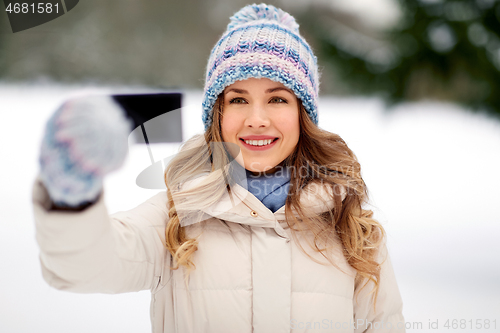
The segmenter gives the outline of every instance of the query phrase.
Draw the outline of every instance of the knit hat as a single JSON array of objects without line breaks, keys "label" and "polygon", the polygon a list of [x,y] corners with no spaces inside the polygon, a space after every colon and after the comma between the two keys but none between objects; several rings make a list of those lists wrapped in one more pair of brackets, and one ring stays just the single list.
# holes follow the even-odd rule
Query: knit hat
[{"label": "knit hat", "polygon": [[319,87],[319,78],[317,60],[307,42],[300,36],[297,23],[291,15],[271,5],[262,4],[258,5],[254,4],[244,7],[232,16],[225,32],[212,50],[207,65],[203,102],[203,112],[202,119],[205,126],[205,130],[209,128],[212,121],[212,109],[219,95],[225,88],[237,81],[253,78],[266,78],[282,84],[293,91],[301,101],[312,121],[317,125],[317,102]]}]

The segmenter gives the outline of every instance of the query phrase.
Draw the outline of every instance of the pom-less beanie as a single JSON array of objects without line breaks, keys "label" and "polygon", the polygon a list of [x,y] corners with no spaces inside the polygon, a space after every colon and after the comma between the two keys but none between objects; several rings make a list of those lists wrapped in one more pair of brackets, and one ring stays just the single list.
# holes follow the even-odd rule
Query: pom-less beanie
[{"label": "pom-less beanie", "polygon": [[300,100],[312,121],[317,125],[317,102],[319,87],[319,78],[317,60],[307,42],[300,36],[297,23],[291,15],[271,5],[262,4],[258,5],[254,4],[244,7],[232,16],[225,32],[212,50],[207,64],[203,103],[203,113],[202,118],[206,131],[212,123],[212,109],[220,93],[228,86],[237,81],[253,78],[266,78],[282,84],[293,91]]}]

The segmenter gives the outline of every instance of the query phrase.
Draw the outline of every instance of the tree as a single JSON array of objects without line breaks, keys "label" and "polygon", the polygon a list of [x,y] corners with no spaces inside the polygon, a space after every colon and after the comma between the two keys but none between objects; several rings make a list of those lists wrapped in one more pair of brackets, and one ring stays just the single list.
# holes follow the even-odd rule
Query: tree
[{"label": "tree", "polygon": [[425,1],[411,0],[399,0],[402,11],[402,15],[400,23],[388,31],[377,32],[367,29],[353,19],[339,32],[323,11],[312,27],[321,56],[333,64],[340,78],[348,84],[351,90],[357,93],[377,93],[383,95],[389,102],[397,102],[405,100],[416,100],[425,98],[456,101],[474,108],[480,108],[500,115],[500,12],[500,2],[493,0],[457,0],[449,1],[429,0]]}]

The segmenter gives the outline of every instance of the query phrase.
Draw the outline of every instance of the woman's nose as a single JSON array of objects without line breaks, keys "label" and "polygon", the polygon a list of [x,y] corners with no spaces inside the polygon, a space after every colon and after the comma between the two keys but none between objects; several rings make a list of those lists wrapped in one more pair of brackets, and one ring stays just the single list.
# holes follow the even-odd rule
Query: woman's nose
[{"label": "woman's nose", "polygon": [[259,105],[254,105],[251,109],[245,122],[245,126],[251,127],[253,128],[268,127],[270,124],[270,120],[268,116],[264,107]]}]

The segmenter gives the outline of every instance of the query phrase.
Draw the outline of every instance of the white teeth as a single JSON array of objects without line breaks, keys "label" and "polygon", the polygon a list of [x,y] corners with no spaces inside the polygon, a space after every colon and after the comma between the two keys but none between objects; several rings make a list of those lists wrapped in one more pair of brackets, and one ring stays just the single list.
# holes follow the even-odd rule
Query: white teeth
[{"label": "white teeth", "polygon": [[250,145],[257,146],[262,146],[270,144],[273,140],[272,139],[269,139],[265,140],[245,140],[245,144],[246,143]]}]

